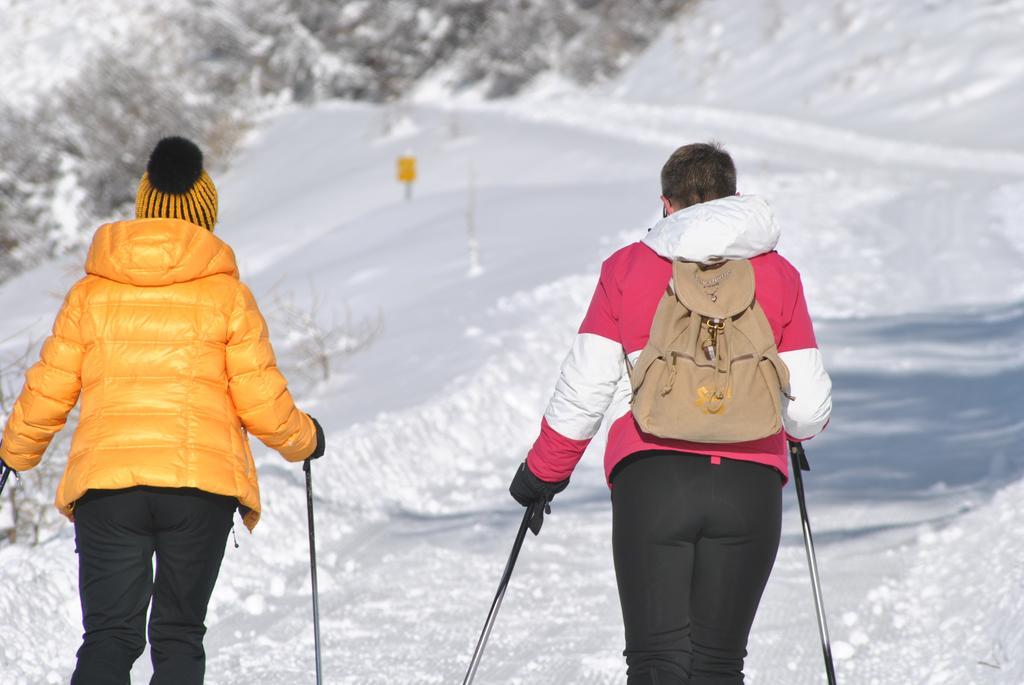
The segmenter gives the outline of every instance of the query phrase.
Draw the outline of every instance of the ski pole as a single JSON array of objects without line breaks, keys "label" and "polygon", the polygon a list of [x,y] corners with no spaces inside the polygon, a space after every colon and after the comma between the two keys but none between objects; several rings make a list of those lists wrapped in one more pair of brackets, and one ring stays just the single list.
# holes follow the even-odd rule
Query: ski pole
[{"label": "ski pole", "polygon": [[1,474],[0,477],[0,496],[2,494],[7,482],[10,475],[14,470],[4,464],[0,469]]},{"label": "ski pole", "polygon": [[321,644],[319,618],[317,571],[312,484],[311,475],[311,458],[304,461],[303,469],[305,473],[309,540],[314,628],[316,675],[316,685],[322,685],[321,652]]},{"label": "ski pole", "polygon": [[540,502],[534,502],[528,506],[525,512],[509,557],[499,584],[498,590],[492,603],[464,680],[462,685],[470,685],[473,681],[499,610],[519,554],[524,542],[529,525],[538,506],[545,506]]},{"label": "ski pole", "polygon": [[810,467],[802,443],[790,441],[789,445],[802,523],[805,548],[809,566],[812,584],[819,631],[823,652],[827,677],[829,685],[837,685],[829,634],[824,607],[820,580],[807,509],[802,476],[802,471],[809,471]]}]

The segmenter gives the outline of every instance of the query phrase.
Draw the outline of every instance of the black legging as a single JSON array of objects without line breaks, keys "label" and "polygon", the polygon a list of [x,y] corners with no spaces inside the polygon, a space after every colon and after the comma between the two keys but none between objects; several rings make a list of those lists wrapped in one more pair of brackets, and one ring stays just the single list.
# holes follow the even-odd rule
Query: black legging
[{"label": "black legging", "polygon": [[774,469],[751,462],[723,459],[716,465],[706,456],[667,452],[644,452],[630,457],[613,472],[613,545],[615,565],[625,629],[628,685],[735,685],[743,683],[743,664],[749,632],[778,549],[781,521],[781,475]]}]

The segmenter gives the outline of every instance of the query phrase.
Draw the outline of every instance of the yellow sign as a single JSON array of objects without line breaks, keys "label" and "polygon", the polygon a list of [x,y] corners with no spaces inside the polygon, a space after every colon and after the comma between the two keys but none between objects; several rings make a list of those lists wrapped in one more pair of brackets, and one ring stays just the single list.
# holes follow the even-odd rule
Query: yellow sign
[{"label": "yellow sign", "polygon": [[416,180],[416,158],[413,156],[403,156],[398,158],[397,165],[397,178],[400,182],[411,183]]}]

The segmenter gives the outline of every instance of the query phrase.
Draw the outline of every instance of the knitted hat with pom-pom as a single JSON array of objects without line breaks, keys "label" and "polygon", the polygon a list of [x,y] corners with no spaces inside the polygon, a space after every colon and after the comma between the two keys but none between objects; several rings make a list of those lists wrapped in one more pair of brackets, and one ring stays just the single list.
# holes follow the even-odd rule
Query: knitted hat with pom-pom
[{"label": "knitted hat with pom-pom", "polygon": [[192,142],[182,137],[168,137],[159,141],[152,152],[147,167],[138,187],[136,209],[136,218],[175,218],[187,221],[212,231],[217,221],[218,199],[216,187],[204,169],[202,151]]}]

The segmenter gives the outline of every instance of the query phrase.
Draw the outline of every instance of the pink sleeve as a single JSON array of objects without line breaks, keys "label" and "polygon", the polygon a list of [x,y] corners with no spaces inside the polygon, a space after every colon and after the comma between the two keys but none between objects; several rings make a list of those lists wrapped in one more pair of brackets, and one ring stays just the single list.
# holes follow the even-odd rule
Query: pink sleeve
[{"label": "pink sleeve", "polygon": [[794,296],[786,304],[782,337],[777,349],[780,353],[794,350],[818,348],[812,322],[807,305],[801,280],[798,275],[795,275]]},{"label": "pink sleeve", "polygon": [[590,439],[576,440],[565,437],[552,428],[545,417],[542,421],[540,434],[527,456],[527,464],[531,472],[543,481],[552,482],[562,481],[570,476],[588,446]]},{"label": "pink sleeve", "polygon": [[600,278],[588,309],[578,333],[587,333],[594,334],[621,343],[617,313],[620,308],[622,294],[614,275],[611,261],[606,261],[602,266]]}]

